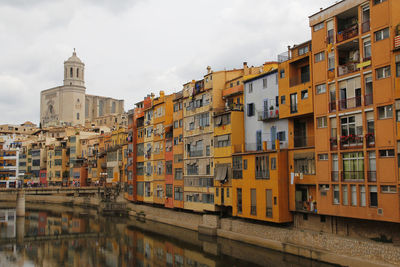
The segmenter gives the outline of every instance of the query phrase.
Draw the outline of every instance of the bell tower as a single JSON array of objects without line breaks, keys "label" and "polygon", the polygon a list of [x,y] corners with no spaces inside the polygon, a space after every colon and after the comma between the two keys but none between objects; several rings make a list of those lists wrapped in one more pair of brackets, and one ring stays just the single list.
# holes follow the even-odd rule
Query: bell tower
[{"label": "bell tower", "polygon": [[77,86],[84,87],[84,68],[85,64],[77,57],[75,49],[75,47],[72,55],[68,60],[64,62],[64,86]]}]

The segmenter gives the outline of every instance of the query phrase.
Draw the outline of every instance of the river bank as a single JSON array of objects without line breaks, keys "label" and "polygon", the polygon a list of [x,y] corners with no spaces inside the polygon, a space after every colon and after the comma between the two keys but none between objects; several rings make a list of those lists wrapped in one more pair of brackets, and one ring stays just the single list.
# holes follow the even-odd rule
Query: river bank
[{"label": "river bank", "polygon": [[[220,218],[216,215],[189,213],[139,204],[127,203],[126,208],[130,217],[143,221],[152,221],[178,227],[197,232],[202,236],[228,239],[303,257],[319,261],[348,266],[400,266],[400,247],[390,244],[386,244],[366,239],[344,237],[332,234],[307,230],[302,230],[291,227],[279,227],[233,218]],[[77,206],[99,208],[101,199],[93,198],[58,196],[42,196],[26,195],[26,202],[71,205]],[[0,196],[0,201],[16,201],[8,196]],[[212,251],[220,248],[210,246],[208,250]]]}]

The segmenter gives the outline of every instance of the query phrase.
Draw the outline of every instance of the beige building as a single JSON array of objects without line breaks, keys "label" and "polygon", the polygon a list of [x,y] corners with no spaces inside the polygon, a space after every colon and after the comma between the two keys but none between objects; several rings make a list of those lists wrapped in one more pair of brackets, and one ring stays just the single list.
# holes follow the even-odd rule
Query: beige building
[{"label": "beige building", "polygon": [[84,82],[84,70],[85,64],[79,59],[74,51],[72,56],[68,60],[64,62],[64,85],[41,91],[40,123],[42,127],[70,125],[72,126],[79,125],[85,125],[85,121],[92,121],[99,117],[111,114],[119,114],[124,112],[124,101],[100,96],[86,95],[86,90]]}]

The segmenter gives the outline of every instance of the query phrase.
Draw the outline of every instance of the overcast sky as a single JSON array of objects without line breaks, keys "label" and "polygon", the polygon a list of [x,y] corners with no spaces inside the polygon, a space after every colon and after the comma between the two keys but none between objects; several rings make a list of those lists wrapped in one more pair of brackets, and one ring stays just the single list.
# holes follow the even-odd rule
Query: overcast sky
[{"label": "overcast sky", "polygon": [[125,100],[125,110],[130,109],[148,93],[153,92],[157,95],[161,89],[168,93],[181,90],[184,83],[193,79],[200,79],[205,74],[208,64],[214,70],[240,68],[245,60],[250,65],[260,65],[266,61],[276,60],[278,54],[287,50],[287,46],[310,39],[308,16],[334,3],[334,0],[286,0],[282,1],[270,0],[0,0],[0,124],[7,123],[17,124],[29,120],[38,124],[40,107],[40,91],[63,84],[63,63],[72,53],[74,47],[77,54],[85,64],[85,74],[87,93],[112,97]]}]

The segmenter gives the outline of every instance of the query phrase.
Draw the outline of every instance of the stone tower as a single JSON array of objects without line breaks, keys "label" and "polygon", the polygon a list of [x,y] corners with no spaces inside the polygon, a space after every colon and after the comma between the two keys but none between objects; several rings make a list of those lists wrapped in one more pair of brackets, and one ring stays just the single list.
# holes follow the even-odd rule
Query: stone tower
[{"label": "stone tower", "polygon": [[78,58],[74,49],[73,55],[66,61],[64,63],[64,86],[80,86],[84,87],[84,68],[85,64]]}]

